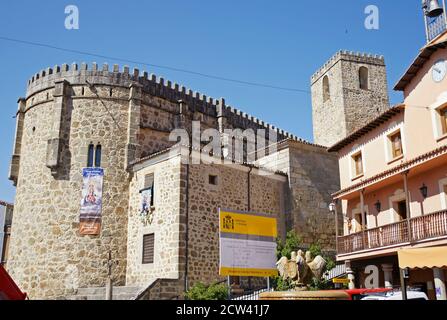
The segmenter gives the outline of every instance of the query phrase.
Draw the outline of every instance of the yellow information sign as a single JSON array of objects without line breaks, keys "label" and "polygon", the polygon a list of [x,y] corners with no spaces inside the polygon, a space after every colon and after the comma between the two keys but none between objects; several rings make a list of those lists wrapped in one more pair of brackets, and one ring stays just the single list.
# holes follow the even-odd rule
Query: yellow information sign
[{"label": "yellow information sign", "polygon": [[332,282],[335,284],[349,284],[350,282],[350,280],[345,278],[336,278],[332,279]]},{"label": "yellow information sign", "polygon": [[220,211],[220,232],[250,235],[270,237],[277,238],[277,220],[274,218],[264,216],[247,214],[237,213],[226,211]]},{"label": "yellow information sign", "polygon": [[223,276],[238,276],[267,277],[274,276],[278,274],[276,267],[276,250],[277,222],[276,218],[265,215],[257,214],[233,212],[225,210],[219,210],[220,218],[220,267],[219,274]]}]

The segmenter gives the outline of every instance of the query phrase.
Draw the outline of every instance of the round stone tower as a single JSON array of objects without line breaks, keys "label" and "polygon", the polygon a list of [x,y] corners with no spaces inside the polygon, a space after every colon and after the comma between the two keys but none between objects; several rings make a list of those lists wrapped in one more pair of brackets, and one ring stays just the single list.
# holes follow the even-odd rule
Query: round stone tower
[{"label": "round stone tower", "polygon": [[[104,286],[107,274],[106,263],[109,249],[118,264],[113,268],[114,285],[123,285],[125,281],[126,259],[128,188],[128,160],[135,156],[137,128],[139,119],[136,97],[142,92],[138,80],[138,71],[131,75],[127,67],[120,71],[116,65],[111,72],[106,64],[100,71],[95,63],[90,70],[84,63],[79,69],[75,64],[70,67],[66,65],[50,68],[37,74],[29,81],[26,98],[20,98],[17,119],[16,138],[11,166],[10,178],[17,187],[8,270],[19,285],[32,298],[64,298],[74,293],[78,287]],[[82,169],[88,166],[88,154],[90,144],[101,146],[102,153],[99,166],[104,169],[101,235],[80,235],[79,228],[82,179]]]}]

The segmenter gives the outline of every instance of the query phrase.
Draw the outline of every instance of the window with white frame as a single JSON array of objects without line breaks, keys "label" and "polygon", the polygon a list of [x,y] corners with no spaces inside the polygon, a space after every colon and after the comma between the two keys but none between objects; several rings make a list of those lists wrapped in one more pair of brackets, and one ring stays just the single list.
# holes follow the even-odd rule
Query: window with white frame
[{"label": "window with white frame", "polygon": [[445,107],[440,108],[438,112],[439,112],[440,119],[441,121],[441,125],[442,133],[443,135],[447,134],[447,106],[443,106]]}]

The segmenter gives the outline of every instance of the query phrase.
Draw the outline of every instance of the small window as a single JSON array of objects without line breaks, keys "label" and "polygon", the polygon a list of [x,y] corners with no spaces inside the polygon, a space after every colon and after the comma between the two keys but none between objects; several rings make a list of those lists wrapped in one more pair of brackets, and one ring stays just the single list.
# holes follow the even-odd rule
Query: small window
[{"label": "small window", "polygon": [[218,183],[218,177],[215,175],[209,175],[209,184],[212,185],[217,185]]},{"label": "small window", "polygon": [[94,145],[91,143],[88,148],[88,152],[87,167],[89,168],[93,167],[94,151]]},{"label": "small window", "polygon": [[154,263],[154,241],[155,239],[154,234],[146,234],[148,235],[143,235],[143,239],[142,258],[142,263],[145,264],[150,264]]},{"label": "small window", "polygon": [[364,172],[363,163],[362,154],[361,152],[356,154],[352,157],[354,163],[355,175],[358,176],[362,175]]},{"label": "small window", "polygon": [[368,70],[367,68],[362,66],[359,70],[359,85],[360,89],[367,90],[368,90]]},{"label": "small window", "polygon": [[90,143],[88,147],[87,164],[88,169],[93,167],[93,166],[97,167],[101,167],[102,148],[100,144],[99,144],[95,147],[94,143]]},{"label": "small window", "polygon": [[398,132],[393,134],[388,138],[390,139],[392,155],[393,159],[399,157],[403,155],[403,150],[402,143],[401,132],[400,131]]},{"label": "small window", "polygon": [[330,90],[329,79],[327,75],[323,78],[323,102],[330,100]]},{"label": "small window", "polygon": [[150,195],[149,204],[152,208],[154,205],[154,176],[153,174],[149,174],[144,176],[144,187],[141,192],[145,191],[149,191],[150,192],[146,192]]},{"label": "small window", "polygon": [[442,125],[442,132],[443,134],[447,134],[447,106],[441,109],[440,108],[440,113]]},{"label": "small window", "polygon": [[101,167],[102,148],[100,144],[99,143],[96,147],[95,154],[95,167]]}]

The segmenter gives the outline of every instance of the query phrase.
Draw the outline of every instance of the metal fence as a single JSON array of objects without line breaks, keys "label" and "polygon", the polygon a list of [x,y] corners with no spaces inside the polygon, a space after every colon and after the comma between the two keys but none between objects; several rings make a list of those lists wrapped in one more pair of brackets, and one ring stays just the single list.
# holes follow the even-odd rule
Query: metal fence
[{"label": "metal fence", "polygon": [[265,288],[267,289],[262,289],[255,291],[252,292],[239,297],[235,297],[230,300],[245,300],[243,301],[250,300],[259,300],[259,296],[261,293],[268,292],[272,292],[273,290],[273,288],[269,289]]},{"label": "metal fence", "polygon": [[340,264],[338,265],[323,275],[323,278],[327,281],[337,278],[346,274],[346,268],[345,264]]}]

